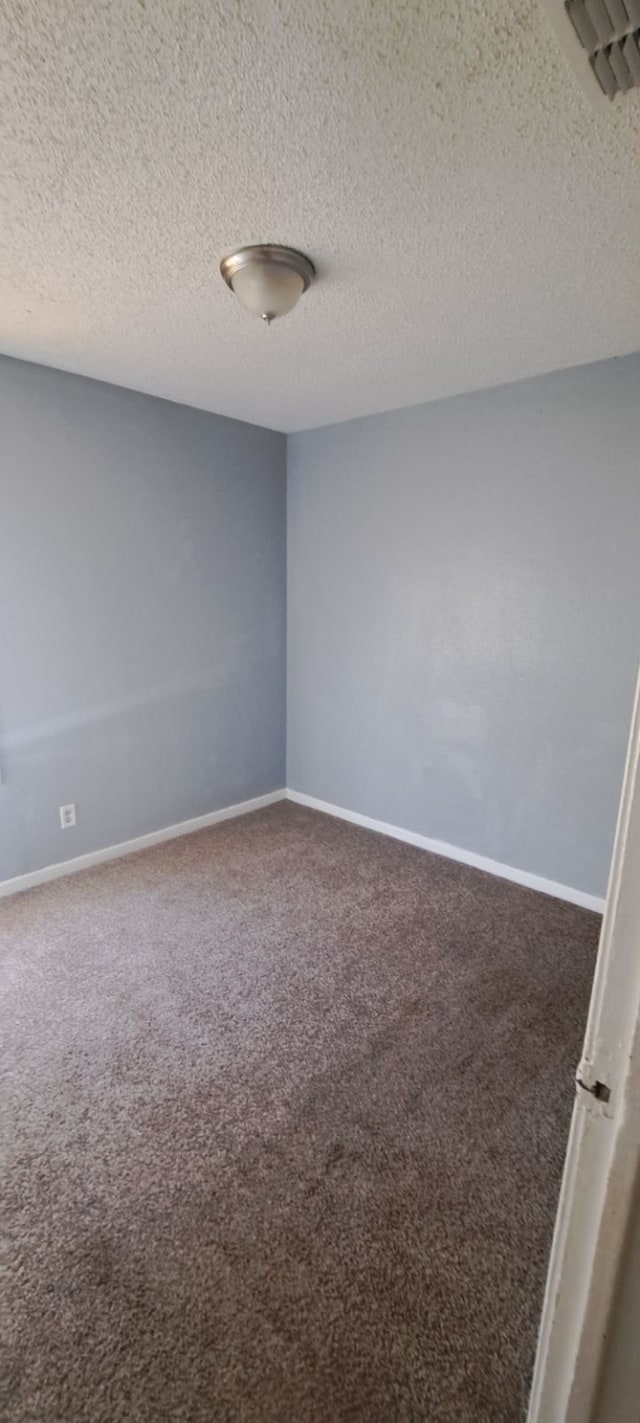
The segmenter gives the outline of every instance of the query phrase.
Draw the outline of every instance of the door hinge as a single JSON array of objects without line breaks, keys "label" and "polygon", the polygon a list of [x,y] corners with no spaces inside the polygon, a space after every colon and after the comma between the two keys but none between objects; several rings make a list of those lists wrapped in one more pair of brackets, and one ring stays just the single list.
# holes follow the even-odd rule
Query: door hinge
[{"label": "door hinge", "polygon": [[597,1100],[606,1103],[610,1102],[611,1092],[610,1087],[605,1083],[599,1080],[592,1083],[587,1083],[577,1076],[576,1081],[577,1086],[583,1090],[591,1094]]}]

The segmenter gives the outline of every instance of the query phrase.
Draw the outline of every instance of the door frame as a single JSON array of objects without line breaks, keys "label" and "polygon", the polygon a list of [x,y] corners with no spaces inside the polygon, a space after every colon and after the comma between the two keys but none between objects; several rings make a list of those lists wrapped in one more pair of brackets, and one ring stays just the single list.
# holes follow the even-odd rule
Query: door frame
[{"label": "door frame", "polygon": [[[547,1280],[527,1423],[596,1423],[598,1388],[609,1349],[629,1338],[616,1314],[616,1295],[624,1259],[625,1245],[640,1183],[640,676],[637,687],[607,896],[583,1051],[576,1075],[576,1093]],[[631,1423],[622,1399],[618,1416],[606,1423]],[[630,1358],[629,1369],[638,1367]]]}]

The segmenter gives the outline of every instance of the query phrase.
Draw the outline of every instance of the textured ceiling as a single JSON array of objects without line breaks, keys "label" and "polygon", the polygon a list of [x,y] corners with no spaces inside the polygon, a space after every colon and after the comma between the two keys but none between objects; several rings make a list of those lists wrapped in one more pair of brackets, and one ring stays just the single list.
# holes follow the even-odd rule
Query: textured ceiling
[{"label": "textured ceiling", "polygon": [[[640,95],[617,101],[604,111],[588,103],[537,0],[163,0],[1,0],[5,107],[2,156],[8,200],[0,256],[0,347],[6,352],[284,430],[298,429],[509,380],[640,348]],[[242,311],[218,277],[218,260],[233,246],[267,239],[301,247],[316,261],[319,279],[291,316],[267,329]]]}]

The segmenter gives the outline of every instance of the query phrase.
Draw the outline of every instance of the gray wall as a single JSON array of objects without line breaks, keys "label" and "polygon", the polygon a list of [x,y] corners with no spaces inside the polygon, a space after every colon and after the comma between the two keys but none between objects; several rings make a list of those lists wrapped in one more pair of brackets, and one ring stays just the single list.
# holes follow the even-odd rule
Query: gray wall
[{"label": "gray wall", "polygon": [[[285,439],[281,435],[74,376],[6,359],[0,359],[0,806],[0,880],[266,792],[284,785],[286,533]],[[77,802],[78,828],[60,832],[58,806]]]},{"label": "gray wall", "polygon": [[605,893],[640,645],[640,357],[634,356],[475,394],[288,437],[288,785],[297,790],[595,894]]}]

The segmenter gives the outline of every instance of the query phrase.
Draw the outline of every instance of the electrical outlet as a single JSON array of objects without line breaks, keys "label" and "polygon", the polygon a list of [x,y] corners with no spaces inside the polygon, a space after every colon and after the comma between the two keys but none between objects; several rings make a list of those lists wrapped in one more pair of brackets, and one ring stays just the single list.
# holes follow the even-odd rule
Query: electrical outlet
[{"label": "electrical outlet", "polygon": [[60,825],[61,829],[73,828],[76,824],[76,808],[74,803],[59,807]]}]

